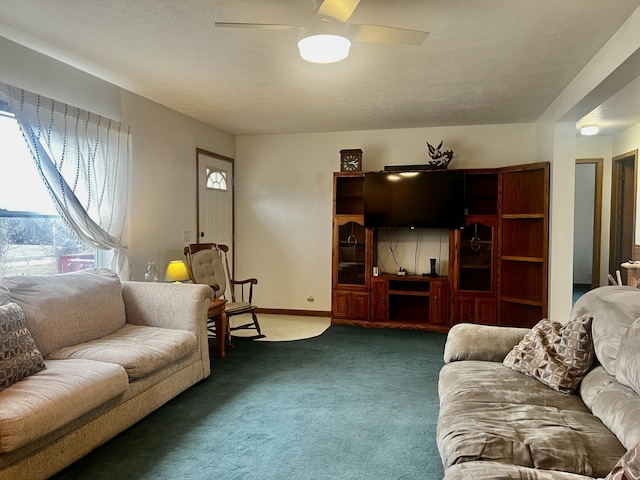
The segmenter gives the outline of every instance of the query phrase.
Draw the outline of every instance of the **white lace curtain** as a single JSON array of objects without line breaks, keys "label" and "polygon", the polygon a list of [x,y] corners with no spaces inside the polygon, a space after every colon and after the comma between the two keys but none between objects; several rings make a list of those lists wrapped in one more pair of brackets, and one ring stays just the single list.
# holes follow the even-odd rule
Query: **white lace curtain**
[{"label": "white lace curtain", "polygon": [[66,104],[6,84],[6,90],[10,111],[15,114],[38,170],[61,217],[83,242],[95,248],[112,252],[110,268],[125,280],[131,278],[127,253],[130,188],[130,168],[132,141],[130,129],[120,123]]}]

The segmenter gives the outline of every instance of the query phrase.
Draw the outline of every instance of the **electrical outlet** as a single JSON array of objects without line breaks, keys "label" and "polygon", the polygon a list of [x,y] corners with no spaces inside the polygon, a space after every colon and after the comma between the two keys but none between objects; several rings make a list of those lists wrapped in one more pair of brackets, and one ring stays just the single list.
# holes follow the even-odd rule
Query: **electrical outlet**
[{"label": "electrical outlet", "polygon": [[307,301],[310,302],[314,302],[314,297],[315,296],[311,295],[307,297]]}]

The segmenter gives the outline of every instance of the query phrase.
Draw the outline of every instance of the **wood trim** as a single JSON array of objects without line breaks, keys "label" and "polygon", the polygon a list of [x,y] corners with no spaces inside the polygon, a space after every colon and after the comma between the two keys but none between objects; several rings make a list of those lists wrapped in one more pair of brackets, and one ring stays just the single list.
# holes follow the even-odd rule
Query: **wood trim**
[{"label": "wood trim", "polygon": [[595,179],[594,220],[594,231],[593,246],[592,269],[592,288],[600,287],[600,268],[602,243],[601,239],[602,229],[602,201],[603,179],[603,158],[585,158],[581,159],[576,159],[576,164],[595,164]]},{"label": "wood trim", "polygon": [[356,326],[370,328],[379,328],[402,329],[425,331],[433,331],[442,333],[446,333],[450,329],[450,325],[436,325],[427,323],[413,322],[387,321],[354,320],[350,319],[344,319],[332,318],[331,325],[341,325]]},{"label": "wood trim", "polygon": [[331,311],[300,310],[290,309],[259,308],[257,308],[256,313],[268,314],[285,315],[305,316],[316,317],[331,317]]}]

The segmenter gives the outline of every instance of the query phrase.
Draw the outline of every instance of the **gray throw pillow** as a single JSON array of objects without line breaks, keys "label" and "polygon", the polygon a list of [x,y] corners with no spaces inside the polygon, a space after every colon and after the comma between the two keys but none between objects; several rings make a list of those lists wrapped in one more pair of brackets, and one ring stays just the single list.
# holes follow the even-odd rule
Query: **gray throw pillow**
[{"label": "gray throw pillow", "polygon": [[594,353],[591,331],[592,317],[585,315],[563,324],[545,319],[538,322],[525,336],[522,341],[511,350],[503,362],[505,366],[519,372],[537,379],[554,390],[567,394],[573,393],[593,363]]},{"label": "gray throw pillow", "polygon": [[21,308],[15,302],[0,306],[0,390],[3,390],[13,384],[45,368],[43,358],[34,341],[26,325],[24,314]]}]

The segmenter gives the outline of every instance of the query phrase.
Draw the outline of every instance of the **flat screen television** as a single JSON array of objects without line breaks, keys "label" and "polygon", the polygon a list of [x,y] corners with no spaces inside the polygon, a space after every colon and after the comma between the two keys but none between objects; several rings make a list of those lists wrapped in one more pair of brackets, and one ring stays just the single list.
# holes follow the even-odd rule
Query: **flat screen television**
[{"label": "flat screen television", "polygon": [[464,172],[460,170],[427,170],[425,171],[393,172],[386,171],[366,173],[364,181],[364,222],[366,227],[401,227],[457,229],[463,227],[464,215]]}]

